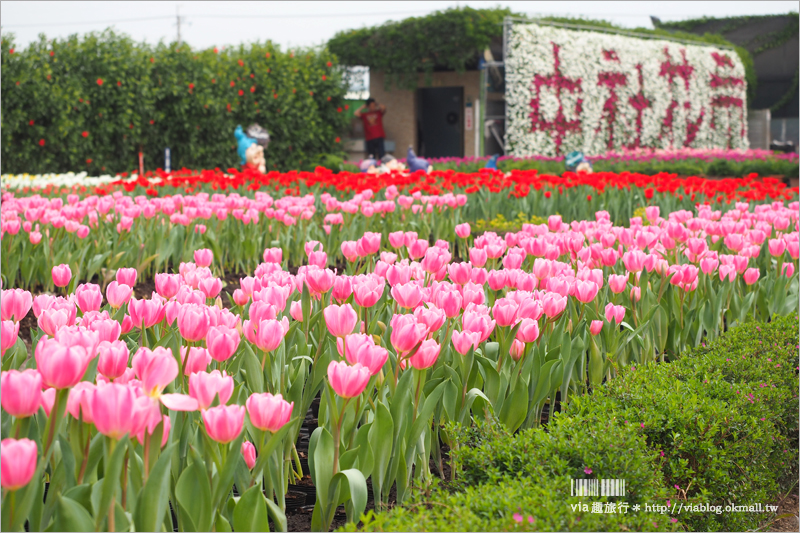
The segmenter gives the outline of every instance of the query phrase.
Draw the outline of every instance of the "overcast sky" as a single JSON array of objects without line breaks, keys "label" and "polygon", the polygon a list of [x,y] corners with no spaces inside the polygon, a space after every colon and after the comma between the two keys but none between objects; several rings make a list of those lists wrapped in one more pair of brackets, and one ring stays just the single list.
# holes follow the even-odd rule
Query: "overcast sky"
[{"label": "overcast sky", "polygon": [[14,32],[16,47],[23,48],[43,33],[49,38],[99,31],[111,26],[118,32],[130,35],[134,40],[155,43],[162,39],[170,43],[177,37],[176,8],[180,8],[182,40],[197,48],[271,40],[282,47],[321,45],[338,31],[380,24],[389,20],[397,20],[459,5],[483,8],[501,5],[533,15],[555,15],[604,19],[625,27],[652,27],[650,15],[669,21],[708,16],[718,17],[785,13],[798,10],[798,3],[789,1],[754,1],[618,2],[534,1],[500,2],[492,1],[360,2],[350,1],[328,2],[249,2],[239,1],[219,2],[175,1],[141,2],[115,1],[99,2],[61,1],[57,2],[9,1],[0,2],[0,22],[3,34]]}]

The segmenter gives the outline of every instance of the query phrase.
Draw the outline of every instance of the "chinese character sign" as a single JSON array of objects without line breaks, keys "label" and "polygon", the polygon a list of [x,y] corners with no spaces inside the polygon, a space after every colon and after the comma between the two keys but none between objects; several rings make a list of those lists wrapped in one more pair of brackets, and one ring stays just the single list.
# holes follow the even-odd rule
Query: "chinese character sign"
[{"label": "chinese character sign", "polygon": [[577,150],[589,155],[599,155],[611,150],[644,148],[747,148],[746,87],[744,68],[738,56],[732,51],[711,47],[593,32],[570,30],[532,24],[516,24],[508,32],[506,67],[507,111],[506,150],[512,155],[562,155]]}]

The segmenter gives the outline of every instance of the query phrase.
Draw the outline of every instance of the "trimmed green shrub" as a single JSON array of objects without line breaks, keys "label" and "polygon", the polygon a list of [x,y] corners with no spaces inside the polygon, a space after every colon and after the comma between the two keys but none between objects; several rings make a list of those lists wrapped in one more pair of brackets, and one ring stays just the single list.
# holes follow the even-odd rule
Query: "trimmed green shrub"
[{"label": "trimmed green shrub", "polygon": [[171,148],[171,168],[227,168],[240,165],[233,132],[238,123],[245,127],[256,121],[268,130],[272,139],[265,153],[268,169],[284,170],[306,168],[320,154],[344,155],[340,138],[347,123],[343,110],[345,89],[335,57],[326,50],[282,51],[270,42],[225,49],[194,50],[185,43],[148,45],[108,31],[48,41],[44,36],[24,50],[14,50],[13,35],[2,37],[2,173],[87,171],[92,175],[138,169],[138,153],[143,152],[146,169],[164,166],[164,148]]},{"label": "trimmed green shrub", "polygon": [[[483,530],[667,530],[676,528],[703,531],[751,529],[767,517],[760,513],[723,511],[726,505],[750,505],[771,503],[780,490],[787,490],[798,478],[798,314],[765,323],[751,323],[734,328],[709,346],[702,346],[672,362],[638,367],[598,388],[591,396],[573,397],[566,412],[554,414],[548,426],[510,435],[497,422],[452,430],[455,443],[450,457],[457,463],[457,479],[446,488],[436,487],[429,493],[417,492],[409,503],[381,514],[368,513],[361,528],[368,531]],[[591,513],[591,502],[618,501],[622,498],[582,498],[569,496],[571,478],[626,479],[628,514]],[[721,506],[723,512],[687,512],[685,508],[674,515],[645,510],[644,504],[668,506],[694,504]],[[590,512],[572,511],[571,503],[586,502]],[[522,516],[521,524],[514,517],[514,512]]]}]

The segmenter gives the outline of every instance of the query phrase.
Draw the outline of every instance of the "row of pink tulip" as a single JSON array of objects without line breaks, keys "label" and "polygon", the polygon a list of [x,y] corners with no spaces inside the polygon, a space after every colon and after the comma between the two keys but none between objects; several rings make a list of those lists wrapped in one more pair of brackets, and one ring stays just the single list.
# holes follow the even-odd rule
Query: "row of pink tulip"
[{"label": "row of pink tulip", "polygon": [[[210,494],[207,506],[191,524],[225,529],[259,500],[246,494],[266,490],[266,510],[282,525],[286,485],[301,473],[294,443],[311,400],[321,392],[319,427],[311,438],[312,474],[318,493],[312,526],[327,530],[337,506],[346,501],[351,521],[365,508],[366,478],[371,477],[376,502],[386,504],[393,483],[402,502],[412,475],[429,480],[428,461],[442,437],[440,423],[484,416],[490,409],[512,430],[537,424],[544,404],[560,391],[563,403],[623,371],[628,366],[676,356],[688,347],[750,317],[765,319],[797,308],[798,205],[742,205],[724,214],[702,207],[697,213],[673,212],[663,218],[656,207],[626,227],[615,227],[601,211],[594,220],[566,224],[557,216],[502,237],[489,232],[473,239],[469,225],[454,225],[453,233],[468,246],[469,262],[454,263],[448,241],[430,243],[413,232],[390,232],[386,250],[381,234],[368,232],[340,246],[356,273],[346,276],[327,268],[326,248],[317,240],[303,243],[306,264],[293,275],[282,268],[283,250],[266,247],[262,263],[231,292],[232,308],[222,306],[223,281],[212,274],[216,253],[201,248],[174,273],[155,274],[155,291],[148,300],[132,297],[140,272],[120,267],[107,287],[84,283],[60,296],[7,288],[2,294],[3,412],[3,489],[24,494],[11,501],[8,528],[19,529],[31,512],[56,521],[72,511],[60,504],[79,486],[100,483],[101,505],[87,512],[96,529],[120,527],[113,522],[132,515],[135,530],[160,524],[169,500],[183,521],[196,500]],[[54,460],[75,474],[52,480],[44,508],[27,503],[42,487],[44,468]],[[38,321],[30,352],[18,335],[20,322],[32,310]],[[52,285],[67,288],[74,282],[69,264],[51,268]],[[140,506],[147,501],[162,501],[161,515],[154,518]],[[185,441],[193,442],[194,455],[172,454],[170,449]],[[177,472],[174,483],[150,483],[147,478]],[[137,483],[104,480],[124,474],[142,476]],[[64,463],[64,448],[72,448],[73,462]],[[104,457],[104,478],[96,470],[98,457]],[[61,458],[53,455],[54,442],[60,442]],[[242,499],[229,496],[234,482]],[[142,461],[134,475],[134,454]]]}]

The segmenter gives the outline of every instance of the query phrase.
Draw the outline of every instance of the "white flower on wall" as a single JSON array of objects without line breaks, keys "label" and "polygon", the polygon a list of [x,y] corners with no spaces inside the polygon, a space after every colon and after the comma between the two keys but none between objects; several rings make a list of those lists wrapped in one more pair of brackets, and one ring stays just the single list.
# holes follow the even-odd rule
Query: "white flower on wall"
[{"label": "white flower on wall", "polygon": [[516,24],[508,32],[506,67],[507,101],[506,150],[509,155],[522,156],[536,154],[556,157],[577,149],[591,155],[628,148],[747,148],[746,89],[743,65],[735,53],[712,47],[564,29],[533,24]]}]

